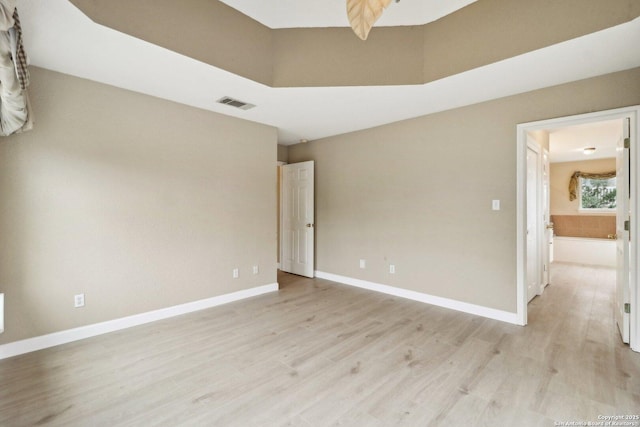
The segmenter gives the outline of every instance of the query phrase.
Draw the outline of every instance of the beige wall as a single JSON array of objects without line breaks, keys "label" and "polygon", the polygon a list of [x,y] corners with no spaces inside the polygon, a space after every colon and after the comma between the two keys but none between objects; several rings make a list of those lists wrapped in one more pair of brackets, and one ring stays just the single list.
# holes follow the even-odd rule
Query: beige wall
[{"label": "beige wall", "polygon": [[616,171],[616,161],[613,157],[608,159],[599,159],[571,162],[551,163],[550,168],[550,206],[551,220],[554,225],[554,235],[559,236],[596,238],[606,238],[611,234],[615,234],[615,212],[607,213],[584,213],[579,210],[579,200],[570,201],[568,187],[570,178],[574,172],[579,171],[598,173]]},{"label": "beige wall", "polygon": [[274,71],[273,87],[344,86],[356,86],[410,84],[423,84],[423,27],[406,27],[379,27],[372,30],[366,42],[359,39],[350,28],[302,28],[273,30],[273,57]]},{"label": "beige wall", "polygon": [[535,0],[480,0],[460,10],[424,27],[424,81],[428,82],[522,54],[588,34],[632,20],[640,14],[640,3],[636,0]]},{"label": "beige wall", "polygon": [[[370,129],[289,147],[290,162],[316,160],[316,261],[318,270],[395,286],[511,312],[516,310],[516,124],[525,122],[640,104],[640,68],[545,89]],[[491,211],[491,199],[501,199],[502,211]],[[367,270],[358,269],[359,258],[367,259]],[[395,263],[396,275],[388,275],[388,263]]]},{"label": "beige wall", "polygon": [[[6,313],[5,332],[0,337],[0,344],[276,282],[276,129],[33,67],[31,91],[36,123],[34,131],[0,140],[0,291],[5,293]],[[86,307],[73,309],[73,294],[86,294]],[[240,279],[232,280],[232,268],[240,268]],[[260,265],[260,275],[251,275],[251,265]]]},{"label": "beige wall", "polygon": [[272,30],[221,2],[214,0],[97,0],[70,0],[74,5],[96,22],[111,28],[215,66],[264,84],[271,85],[273,78]]},{"label": "beige wall", "polygon": [[349,28],[313,28],[271,29],[216,0],[70,0],[96,22],[237,74],[273,87],[418,84],[432,81],[628,22],[640,15],[640,2],[636,0],[481,0],[429,24],[419,26],[375,27],[366,41],[360,41]]},{"label": "beige wall", "polygon": [[284,162],[288,162],[288,146],[282,145],[278,145],[277,148],[277,161]]},{"label": "beige wall", "polygon": [[539,144],[542,149],[546,149],[548,151],[550,147],[549,142],[549,132],[545,130],[536,130],[538,131],[534,131],[528,132],[528,136],[532,138]]},{"label": "beige wall", "polygon": [[[574,172],[579,171],[593,173],[611,172],[616,170],[616,161],[613,157],[609,159],[601,159],[573,162],[552,163],[550,166],[550,207],[552,215],[576,215],[580,214],[578,200],[569,201],[569,181]],[[609,215],[615,215],[614,212]]]}]

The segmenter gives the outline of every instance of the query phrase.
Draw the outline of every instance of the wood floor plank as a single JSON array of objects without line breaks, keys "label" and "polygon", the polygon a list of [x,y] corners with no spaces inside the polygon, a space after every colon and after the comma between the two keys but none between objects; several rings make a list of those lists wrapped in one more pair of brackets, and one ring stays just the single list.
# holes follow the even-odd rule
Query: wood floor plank
[{"label": "wood floor plank", "polygon": [[599,414],[640,413],[640,356],[621,343],[613,315],[614,270],[565,264],[553,264],[550,285],[529,304],[529,326],[521,327],[317,279],[280,274],[281,291],[218,307],[0,361],[0,426],[199,426],[392,426],[497,425],[548,426],[557,421],[596,421]]}]

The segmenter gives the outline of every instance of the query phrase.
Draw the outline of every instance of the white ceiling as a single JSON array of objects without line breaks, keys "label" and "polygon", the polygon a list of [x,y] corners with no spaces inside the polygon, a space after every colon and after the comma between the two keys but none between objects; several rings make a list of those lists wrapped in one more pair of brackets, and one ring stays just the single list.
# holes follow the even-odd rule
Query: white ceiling
[{"label": "white ceiling", "polygon": [[[19,6],[26,49],[33,65],[92,80],[196,107],[277,127],[279,143],[289,145],[303,139],[312,140],[371,127],[558,84],[640,66],[640,18],[629,23],[423,85],[401,86],[302,88],[272,88],[94,23],[66,0],[22,0]],[[214,102],[224,96],[230,96],[258,106],[248,111],[239,110]]]},{"label": "white ceiling", "polygon": [[[617,143],[621,140],[623,131],[623,123],[621,119],[618,119],[578,125],[556,129],[549,132],[549,158],[551,163],[561,162],[598,159],[603,158],[612,158],[616,157],[616,151]],[[596,151],[593,154],[585,155],[583,149],[588,147],[595,147]]]},{"label": "white ceiling", "polygon": [[[346,0],[272,0],[268,1],[246,0],[219,0],[270,28],[334,27],[349,27],[346,10]],[[376,24],[376,26],[395,26],[420,25],[434,21],[476,1],[477,0],[401,0],[398,4],[394,1],[390,4]]]}]

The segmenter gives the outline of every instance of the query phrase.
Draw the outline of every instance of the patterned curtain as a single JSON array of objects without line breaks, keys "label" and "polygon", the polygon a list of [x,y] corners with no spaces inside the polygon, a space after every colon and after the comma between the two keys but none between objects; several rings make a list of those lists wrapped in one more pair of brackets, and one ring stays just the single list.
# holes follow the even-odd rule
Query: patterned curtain
[{"label": "patterned curtain", "polygon": [[29,74],[27,66],[27,60],[22,41],[22,33],[16,4],[16,0],[0,0],[0,136],[6,136],[31,129],[33,125],[33,118],[30,111],[28,95],[26,90],[29,84]]}]

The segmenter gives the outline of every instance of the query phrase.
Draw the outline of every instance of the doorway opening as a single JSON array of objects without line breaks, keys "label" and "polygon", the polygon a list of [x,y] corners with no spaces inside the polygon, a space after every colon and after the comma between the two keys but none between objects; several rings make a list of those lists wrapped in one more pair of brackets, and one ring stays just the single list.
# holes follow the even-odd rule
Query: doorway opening
[{"label": "doorway opening", "polygon": [[[554,264],[563,273],[570,271],[562,265],[576,266],[582,264],[615,272],[615,315],[622,339],[636,351],[640,351],[638,316],[632,308],[638,306],[637,268],[638,264],[637,238],[638,186],[637,120],[640,109],[636,107],[619,109],[518,125],[518,193],[517,314],[519,323],[526,326],[529,302],[542,293],[554,279]],[[572,266],[572,276],[579,275]],[[602,274],[610,279],[612,274]]]}]

